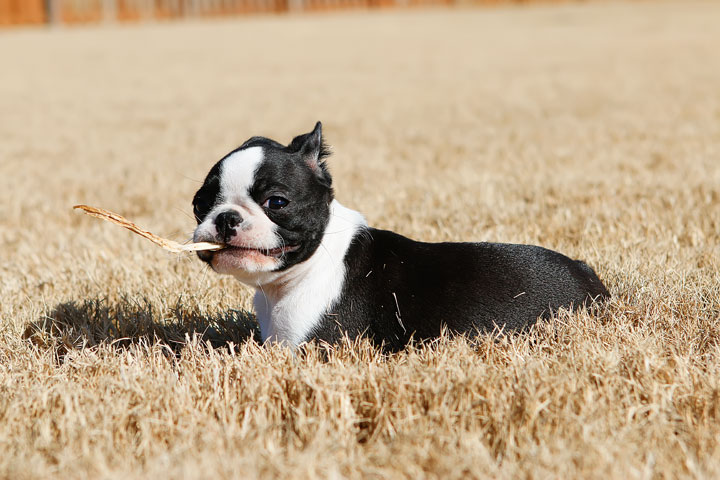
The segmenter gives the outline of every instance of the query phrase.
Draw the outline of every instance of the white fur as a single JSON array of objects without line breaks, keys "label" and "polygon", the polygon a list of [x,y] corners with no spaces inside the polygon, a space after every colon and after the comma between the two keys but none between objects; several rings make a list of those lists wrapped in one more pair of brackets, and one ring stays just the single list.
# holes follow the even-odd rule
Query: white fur
[{"label": "white fur", "polygon": [[247,200],[249,190],[253,184],[255,179],[255,173],[264,160],[264,153],[261,146],[243,149],[235,152],[223,160],[220,173],[220,194],[225,203],[238,204]]},{"label": "white fur", "polygon": [[300,344],[317,324],[338,298],[343,288],[345,277],[344,257],[353,238],[367,223],[360,213],[348,209],[335,200],[331,204],[330,217],[321,244],[309,259],[284,271],[266,275],[256,280],[258,286],[254,300],[255,311],[260,327],[263,341],[278,342],[294,347]]}]

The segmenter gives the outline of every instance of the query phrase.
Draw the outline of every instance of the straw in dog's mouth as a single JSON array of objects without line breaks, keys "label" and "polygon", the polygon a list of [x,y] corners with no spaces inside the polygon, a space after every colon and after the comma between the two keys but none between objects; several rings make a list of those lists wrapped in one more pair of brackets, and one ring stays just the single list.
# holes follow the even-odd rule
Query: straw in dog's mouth
[{"label": "straw in dog's mouth", "polygon": [[252,252],[257,252],[265,256],[278,258],[287,253],[295,251],[299,249],[299,245],[282,246],[269,249],[208,242],[202,242],[182,244],[171,240],[160,237],[140,227],[118,214],[104,209],[83,205],[76,205],[73,208],[82,210],[89,215],[117,224],[149,240],[164,249],[173,253],[192,252],[200,252],[202,257],[211,258],[213,253],[222,252],[229,254],[235,253],[240,254]]},{"label": "straw in dog's mouth", "polygon": [[102,209],[85,205],[77,205],[72,208],[82,210],[89,215],[117,224],[147,239],[166,250],[175,253],[198,251],[216,251],[224,249],[229,246],[223,244],[207,242],[190,243],[184,244],[160,237],[148,231],[141,228],[128,220],[119,214]]}]

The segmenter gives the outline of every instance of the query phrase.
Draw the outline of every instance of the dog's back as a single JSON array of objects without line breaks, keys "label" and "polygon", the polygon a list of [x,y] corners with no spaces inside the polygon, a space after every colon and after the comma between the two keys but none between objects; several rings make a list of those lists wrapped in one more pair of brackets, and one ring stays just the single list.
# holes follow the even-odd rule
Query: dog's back
[{"label": "dog's back", "polygon": [[456,333],[471,333],[499,328],[515,330],[524,328],[561,307],[586,305],[592,300],[609,296],[608,291],[591,268],[581,261],[573,260],[559,253],[537,246],[489,243],[429,243],[417,242],[388,231],[369,229],[356,237],[345,257],[346,268],[345,283],[341,295],[326,317],[313,331],[310,337],[333,342],[346,331],[351,337],[365,334],[392,351],[401,348],[413,337],[417,340],[437,337],[444,326]]}]

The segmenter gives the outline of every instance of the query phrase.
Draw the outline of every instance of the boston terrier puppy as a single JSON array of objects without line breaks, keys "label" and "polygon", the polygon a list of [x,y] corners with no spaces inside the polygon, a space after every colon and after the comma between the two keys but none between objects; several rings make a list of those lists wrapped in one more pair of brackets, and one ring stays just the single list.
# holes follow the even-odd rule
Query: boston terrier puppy
[{"label": "boston terrier puppy", "polygon": [[361,214],[341,205],[334,197],[331,177],[325,162],[329,152],[322,139],[322,127],[319,121],[312,132],[295,137],[287,146],[263,137],[252,137],[213,166],[193,200],[194,214],[198,224],[193,237],[194,242],[217,242],[226,246],[218,251],[202,251],[197,254],[218,273],[231,275],[256,289],[254,305],[263,341],[283,343],[292,347],[313,339],[334,344],[345,335],[352,339],[363,335],[390,352],[400,350],[412,339],[420,341],[437,337],[445,327],[451,332],[471,335],[497,328],[507,331],[524,329],[561,307],[582,306],[610,295],[590,266],[539,246],[491,243],[427,243],[415,241],[393,232],[369,227]]}]

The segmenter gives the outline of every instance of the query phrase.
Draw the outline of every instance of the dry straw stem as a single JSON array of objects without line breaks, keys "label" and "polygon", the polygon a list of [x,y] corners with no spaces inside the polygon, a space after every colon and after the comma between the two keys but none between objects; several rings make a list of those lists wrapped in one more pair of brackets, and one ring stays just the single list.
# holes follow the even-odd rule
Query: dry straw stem
[{"label": "dry straw stem", "polygon": [[140,227],[118,214],[104,209],[81,204],[73,207],[75,209],[80,209],[90,216],[102,219],[121,226],[149,240],[155,244],[168,251],[175,253],[179,253],[192,251],[217,250],[224,248],[224,245],[206,242],[189,243],[183,244],[167,239],[158,236]]},{"label": "dry straw stem", "polygon": [[[720,2],[578,2],[550,6],[268,17],[226,21],[4,32],[0,44],[0,351],[0,478],[157,479],[305,478],[518,479],[720,479],[720,54]],[[364,213],[370,224],[426,241],[499,241],[544,245],[591,264],[612,292],[613,300],[596,311],[565,312],[523,335],[446,338],[387,357],[362,341],[333,349],[316,344],[299,353],[260,344],[251,310],[252,290],[214,272],[193,256],[169,255],[65,208],[76,199],[110,208],[177,241],[188,236],[176,226],[192,219],[191,198],[214,163],[251,135],[261,134],[285,142],[320,119],[335,153],[328,160],[340,202]]]}]

